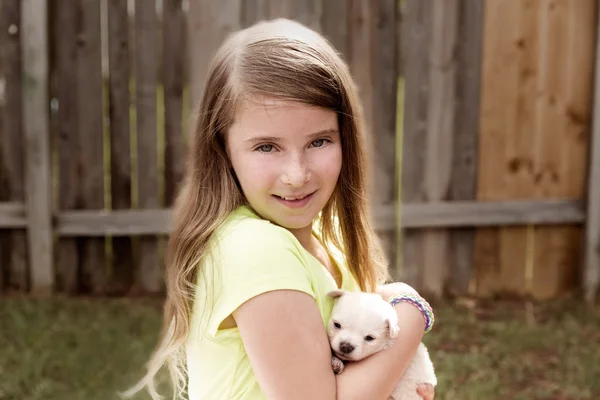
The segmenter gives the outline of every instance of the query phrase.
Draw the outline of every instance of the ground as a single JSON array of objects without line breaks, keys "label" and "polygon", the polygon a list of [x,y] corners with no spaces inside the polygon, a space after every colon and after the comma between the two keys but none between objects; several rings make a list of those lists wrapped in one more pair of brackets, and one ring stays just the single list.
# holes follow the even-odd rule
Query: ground
[{"label": "ground", "polygon": [[[542,304],[501,301],[478,303],[467,301],[435,304],[436,322],[433,330],[424,339],[429,348],[437,370],[439,382],[436,392],[436,400],[465,399],[535,399],[539,400],[600,399],[600,312],[568,300]],[[119,399],[116,391],[124,389],[141,376],[143,366],[156,341],[161,320],[162,301],[146,299],[66,299],[42,300],[9,297],[0,299],[0,400],[96,400]],[[145,394],[135,399],[149,399]]]}]

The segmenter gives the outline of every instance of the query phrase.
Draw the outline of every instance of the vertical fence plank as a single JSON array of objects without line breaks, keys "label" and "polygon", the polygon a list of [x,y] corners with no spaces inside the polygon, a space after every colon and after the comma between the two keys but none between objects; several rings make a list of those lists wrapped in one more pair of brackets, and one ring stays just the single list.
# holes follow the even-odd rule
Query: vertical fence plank
[{"label": "vertical fence plank", "polygon": [[295,20],[315,30],[320,31],[320,19],[322,3],[322,0],[270,0],[269,5],[269,13],[271,18],[277,18],[281,17]]},{"label": "vertical fence plank", "polygon": [[48,75],[47,0],[23,0],[21,4],[23,25],[22,30],[24,84],[23,105],[24,129],[27,146],[26,151],[27,210],[29,227],[28,236],[28,248],[31,261],[31,292],[45,295],[54,289],[53,257],[51,215],[51,190],[49,136]]},{"label": "vertical fence plank", "polygon": [[207,0],[197,0],[190,3],[188,14],[188,37],[190,60],[190,101],[192,109],[192,115],[194,115],[203,90],[209,63],[216,51],[228,34],[239,29],[242,22],[242,9],[240,0],[225,0],[218,2]]},{"label": "vertical fence plank", "polygon": [[332,44],[342,55],[345,60],[349,60],[349,42],[348,38],[349,32],[348,17],[350,0],[326,0],[322,2],[322,11],[320,24],[322,32]]},{"label": "vertical fence plank", "polygon": [[[56,53],[56,76],[58,107],[56,124],[57,128],[59,181],[58,186],[58,203],[59,211],[76,209],[79,205],[79,167],[81,154],[78,145],[78,95],[77,76],[73,71],[73,63],[76,59],[77,43],[78,8],[75,0],[51,2],[53,15],[56,19],[53,24],[53,36]],[[60,238],[58,242],[57,289],[69,293],[76,293],[79,288],[78,278],[79,274],[79,263],[78,244],[76,238]]]},{"label": "vertical fence plank", "polygon": [[[373,49],[375,53],[372,60],[373,87],[372,106],[373,123],[372,135],[373,143],[372,147],[373,153],[372,161],[374,165],[373,172],[373,199],[372,203],[374,208],[391,207],[395,210],[397,189],[396,164],[396,124],[397,92],[399,73],[399,68],[397,64],[397,54],[399,45],[396,41],[397,37],[396,25],[400,22],[396,20],[398,4],[397,0],[379,0],[374,17],[374,36]],[[389,232],[380,232],[379,236],[389,265],[391,276],[397,275],[395,270],[397,250],[399,246],[396,229]],[[396,220],[395,213],[393,217]]]},{"label": "vertical fence plank", "polygon": [[[87,209],[100,210],[104,208],[104,188],[103,107],[102,103],[103,95],[101,40],[101,6],[98,0],[79,0],[80,24],[78,33],[77,64],[78,97],[79,109],[79,142],[81,153],[79,184],[82,208]],[[105,248],[105,238],[81,238],[80,242],[81,250],[80,264],[82,273],[88,277],[90,290],[95,293],[105,293],[107,283],[107,272]]]},{"label": "vertical fence plank", "polygon": [[243,0],[241,5],[242,9],[241,11],[242,17],[242,27],[247,27],[259,21],[269,19],[269,0]]},{"label": "vertical fence plank", "polygon": [[[594,32],[596,40],[595,46],[595,54],[593,58],[595,62],[595,77],[593,99],[594,104],[593,109],[593,127],[591,139],[590,156],[588,175],[587,216],[585,238],[585,249],[583,279],[582,285],[585,298],[588,303],[593,303],[598,295],[598,290],[600,286],[600,25],[597,25]],[[600,8],[596,8],[594,15],[598,15]]]},{"label": "vertical fence plank", "polygon": [[[458,0],[447,0],[442,2],[433,2],[432,15],[432,32],[430,48],[429,93],[428,98],[426,148],[424,169],[426,198],[428,202],[446,201],[451,182],[453,135],[455,111],[455,82],[456,67],[455,48],[457,43],[458,21]],[[429,229],[424,232],[423,245],[423,291],[438,296],[442,295],[447,274],[447,267],[449,256],[449,234],[447,229]]]},{"label": "vertical fence plank", "polygon": [[[138,156],[138,195],[140,208],[157,209],[159,205],[157,142],[157,76],[158,72],[156,44],[158,38],[157,19],[155,2],[147,0],[137,0],[135,4],[135,54],[136,94],[136,113]],[[155,293],[160,291],[162,287],[162,270],[159,263],[158,248],[158,242],[156,237],[142,237],[140,241],[140,255],[136,272],[136,283],[147,293]]]},{"label": "vertical fence plank", "polygon": [[164,104],[165,142],[165,168],[164,172],[165,190],[165,206],[172,206],[176,196],[177,189],[182,180],[184,168],[184,151],[185,147],[182,129],[183,85],[183,66],[184,60],[180,45],[184,43],[185,31],[183,23],[185,16],[181,7],[181,0],[166,0],[163,5],[163,56],[162,60],[163,70]]},{"label": "vertical fence plank", "polygon": [[[518,46],[521,33],[519,28],[521,15],[518,2],[505,2],[501,0],[490,0],[485,3],[484,14],[484,39],[481,90],[481,115],[480,119],[477,200],[507,200],[514,198],[511,189],[517,193],[524,193],[528,186],[531,145],[527,145],[533,127],[526,128],[532,119],[528,99],[531,79],[519,89],[519,78],[520,70],[528,65],[528,59],[520,61],[522,52]],[[524,288],[525,260],[523,256],[527,243],[524,229],[516,227],[478,229],[475,238],[476,290],[477,296],[486,297],[495,294],[503,287]],[[515,104],[520,103],[522,117],[519,123]],[[533,38],[528,38],[533,41],[527,45],[532,50],[536,47]],[[536,25],[530,25],[529,30],[535,31]],[[506,21],[502,26],[497,24],[498,20]],[[503,249],[509,249],[512,254],[505,253]],[[516,184],[512,188],[509,183]]]},{"label": "vertical fence plank", "polygon": [[[2,180],[0,184],[0,201],[9,201],[25,202],[25,183],[24,158],[23,120],[22,63],[21,40],[22,33],[21,18],[21,0],[3,0],[0,4],[0,57],[3,65],[4,93],[0,144],[0,165]],[[0,233],[0,246],[3,250],[1,259],[3,274],[5,278],[4,287],[22,292],[28,289],[28,260],[26,234],[25,230],[14,230]]]},{"label": "vertical fence plank", "polygon": [[[108,0],[109,54],[109,95],[111,170],[111,189],[112,209],[129,209],[131,205],[131,172],[130,149],[130,97],[129,93],[130,71],[127,2],[120,0]],[[112,239],[113,259],[113,267],[112,290],[119,292],[129,291],[133,276],[132,242],[130,237],[116,237]]]},{"label": "vertical fence plank", "polygon": [[[479,100],[483,26],[483,3],[479,0],[467,0],[459,2],[459,33],[458,64],[456,80],[457,103],[454,134],[453,161],[450,194],[450,200],[475,200],[476,194],[477,158],[477,152],[479,124]],[[474,229],[462,228],[451,232],[450,237],[451,243],[450,250],[448,291],[455,295],[466,295],[469,291],[469,284],[472,278],[472,272],[474,245]]]},{"label": "vertical fence plank", "polygon": [[[581,199],[584,195],[589,132],[593,79],[593,57],[595,37],[594,28],[597,22],[595,16],[595,1],[563,0],[547,4],[541,9],[544,20],[541,40],[544,45],[538,63],[540,71],[537,87],[543,89],[544,95],[537,97],[540,126],[538,144],[535,161],[536,178],[535,197],[546,198]],[[566,293],[574,287],[578,278],[577,268],[581,265],[581,228],[574,226],[536,227],[531,292],[535,298],[545,299]]]},{"label": "vertical fence plank", "polygon": [[[427,103],[429,88],[428,72],[429,68],[429,56],[424,49],[428,49],[430,44],[431,18],[432,1],[407,0],[406,5],[404,22],[402,28],[402,44],[406,49],[406,62],[403,68],[405,85],[404,94],[405,102],[402,139],[401,174],[401,194],[402,204],[417,203],[426,201],[423,184],[424,178],[423,162],[426,145],[427,109]],[[422,245],[423,236],[422,232],[402,229],[402,262],[400,279],[412,286],[418,288],[422,287],[422,274],[421,267],[423,262]]]}]

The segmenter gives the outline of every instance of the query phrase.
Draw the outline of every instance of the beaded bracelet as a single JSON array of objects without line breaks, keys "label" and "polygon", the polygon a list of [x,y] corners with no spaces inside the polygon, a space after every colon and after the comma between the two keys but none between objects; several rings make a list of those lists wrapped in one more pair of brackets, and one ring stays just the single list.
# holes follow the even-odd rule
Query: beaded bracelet
[{"label": "beaded bracelet", "polygon": [[423,298],[417,294],[410,293],[406,292],[401,292],[389,298],[388,302],[391,306],[395,306],[402,301],[405,301],[410,303],[417,307],[421,312],[425,320],[426,325],[425,329],[425,333],[429,332],[432,328],[435,320],[433,311],[431,307],[427,301]]}]

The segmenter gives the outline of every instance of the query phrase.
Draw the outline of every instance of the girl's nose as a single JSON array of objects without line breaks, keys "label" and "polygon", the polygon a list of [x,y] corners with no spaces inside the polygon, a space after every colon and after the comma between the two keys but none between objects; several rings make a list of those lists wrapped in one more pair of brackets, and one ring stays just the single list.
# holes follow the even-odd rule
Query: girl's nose
[{"label": "girl's nose", "polygon": [[300,156],[294,156],[286,163],[288,163],[283,170],[282,174],[281,179],[284,184],[289,185],[295,187],[300,187],[306,184],[310,179],[310,174],[309,169],[305,160]]}]

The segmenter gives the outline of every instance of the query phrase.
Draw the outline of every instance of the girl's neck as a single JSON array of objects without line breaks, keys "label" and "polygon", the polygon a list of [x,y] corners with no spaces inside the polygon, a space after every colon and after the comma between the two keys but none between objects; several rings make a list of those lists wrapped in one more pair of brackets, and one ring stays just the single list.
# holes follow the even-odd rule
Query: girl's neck
[{"label": "girl's neck", "polygon": [[312,233],[312,225],[303,228],[295,229],[289,229],[290,231],[296,238],[304,248],[310,252],[314,247],[314,239]]}]

